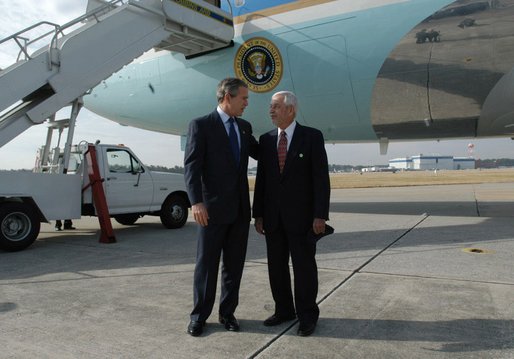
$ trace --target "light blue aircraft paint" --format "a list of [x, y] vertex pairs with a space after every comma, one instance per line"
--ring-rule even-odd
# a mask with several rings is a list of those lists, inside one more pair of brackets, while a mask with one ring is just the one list
[[[452, 74], [466, 78], [468, 72], [475, 69], [481, 48], [470, 29], [457, 27], [464, 19], [472, 17], [479, 19], [494, 18], [500, 15], [510, 18], [514, 17], [508, 6], [499, 8], [486, 1], [472, 1], [469, 9], [451, 0], [371, 0], [352, 5], [350, 0], [328, 1], [312, 1], [308, 7], [301, 1], [246, 0], [244, 7], [232, 7], [236, 24], [236, 36], [232, 47], [188, 59], [184, 55], [162, 51], [142, 57], [104, 81], [85, 97], [85, 107], [120, 124], [184, 136], [190, 120], [213, 110], [216, 106], [215, 89], [220, 80], [229, 76], [238, 76], [250, 84], [250, 102], [243, 117], [252, 123], [256, 135], [273, 128], [267, 112], [272, 93], [283, 90], [294, 91], [298, 97], [300, 107], [299, 122], [321, 129], [327, 141], [375, 141], [379, 139], [403, 139], [510, 135], [504, 121], [514, 121], [512, 105], [504, 105], [502, 125], [494, 127], [497, 116], [480, 123], [484, 102], [497, 102], [488, 95], [512, 70], [514, 59], [506, 56], [500, 69], [478, 68], [489, 74], [476, 110], [472, 115], [463, 111], [461, 117], [451, 106], [459, 101], [450, 86], [430, 82], [431, 71], [447, 71], [448, 81], [457, 81]], [[445, 28], [436, 42], [417, 43], [416, 38], [424, 27], [429, 28]], [[254, 74], [261, 70], [271, 80], [264, 86], [252, 86], [245, 73], [237, 72], [242, 66]], [[435, 108], [438, 104], [445, 111], [424, 113], [405, 109], [417, 101], [421, 101], [419, 108]], [[452, 44], [469, 43], [474, 55], [458, 55]], [[263, 69], [251, 62], [251, 54], [268, 56]], [[414, 98], [396, 93], [397, 98], [384, 106], [380, 99], [395, 95], [395, 91], [403, 91]], [[399, 116], [386, 119], [382, 114], [396, 110]], [[514, 25], [500, 29], [514, 36]], [[265, 71], [275, 65], [275, 78]], [[457, 95], [467, 101], [471, 96], [466, 93]], [[240, 48], [245, 44], [250, 46], [249, 53]], [[413, 74], [418, 74], [419, 80], [408, 78]], [[497, 55], [493, 53], [485, 56], [498, 59]], [[230, 9], [224, 0], [221, 8]], [[238, 63], [238, 56], [248, 56]], [[260, 46], [256, 39], [261, 39], [265, 45]]]

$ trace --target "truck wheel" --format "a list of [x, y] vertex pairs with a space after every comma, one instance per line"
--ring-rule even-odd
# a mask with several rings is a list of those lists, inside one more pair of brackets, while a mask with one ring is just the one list
[[165, 201], [162, 206], [161, 211], [160, 218], [162, 223], [165, 227], [170, 229], [174, 229], [182, 227], [186, 223], [188, 216], [188, 204], [186, 200], [181, 196], [176, 194], [171, 194]]
[[25, 249], [35, 241], [40, 231], [40, 221], [32, 206], [24, 203], [5, 203], [0, 206], [0, 248], [7, 251], [17, 251]]
[[123, 225], [133, 225], [139, 218], [140, 217], [139, 214], [122, 214], [114, 216], [114, 219], [119, 223]]

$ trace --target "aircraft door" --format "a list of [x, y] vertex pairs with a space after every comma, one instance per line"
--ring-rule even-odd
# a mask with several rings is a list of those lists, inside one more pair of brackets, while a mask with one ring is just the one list
[[217, 7], [220, 7], [220, 0], [203, 0]]
[[330, 139], [330, 134], [336, 135], [340, 138], [356, 135], [351, 130], [352, 126], [357, 126], [359, 122], [351, 83], [346, 50], [346, 39], [341, 36], [331, 36], [292, 43], [287, 48], [289, 64], [294, 91], [299, 100], [299, 109], [304, 122], [326, 132], [328, 135], [326, 139]]
[[429, 103], [429, 92], [427, 88], [429, 81], [429, 74], [428, 70], [431, 50], [429, 46], [419, 46], [412, 31], [409, 36], [404, 37], [409, 41], [401, 41], [397, 47], [391, 52], [383, 64], [377, 76], [373, 91], [371, 103], [371, 121], [377, 136], [391, 139], [402, 138], [416, 138], [418, 133], [422, 136], [427, 136], [427, 133], [433, 131], [435, 126], [430, 122], [431, 118]]
[[129, 213], [144, 212], [149, 210], [153, 197], [153, 181], [148, 172], [144, 169], [136, 158], [127, 149], [107, 149], [107, 165], [105, 179], [106, 197], [110, 212], [115, 213]]

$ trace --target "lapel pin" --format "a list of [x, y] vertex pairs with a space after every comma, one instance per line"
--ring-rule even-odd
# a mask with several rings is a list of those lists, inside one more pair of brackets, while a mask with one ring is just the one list
[[301, 158], [303, 158], [303, 153], [300, 153], [299, 156]]

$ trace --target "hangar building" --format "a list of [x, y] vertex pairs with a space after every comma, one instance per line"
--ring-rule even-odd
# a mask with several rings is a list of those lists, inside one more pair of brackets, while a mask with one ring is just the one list
[[412, 170], [430, 170], [441, 169], [450, 170], [473, 169], [475, 168], [475, 159], [472, 157], [458, 157], [434, 155], [424, 155], [420, 154], [414, 156], [401, 158], [397, 158], [389, 160], [389, 167], [394, 168]]

